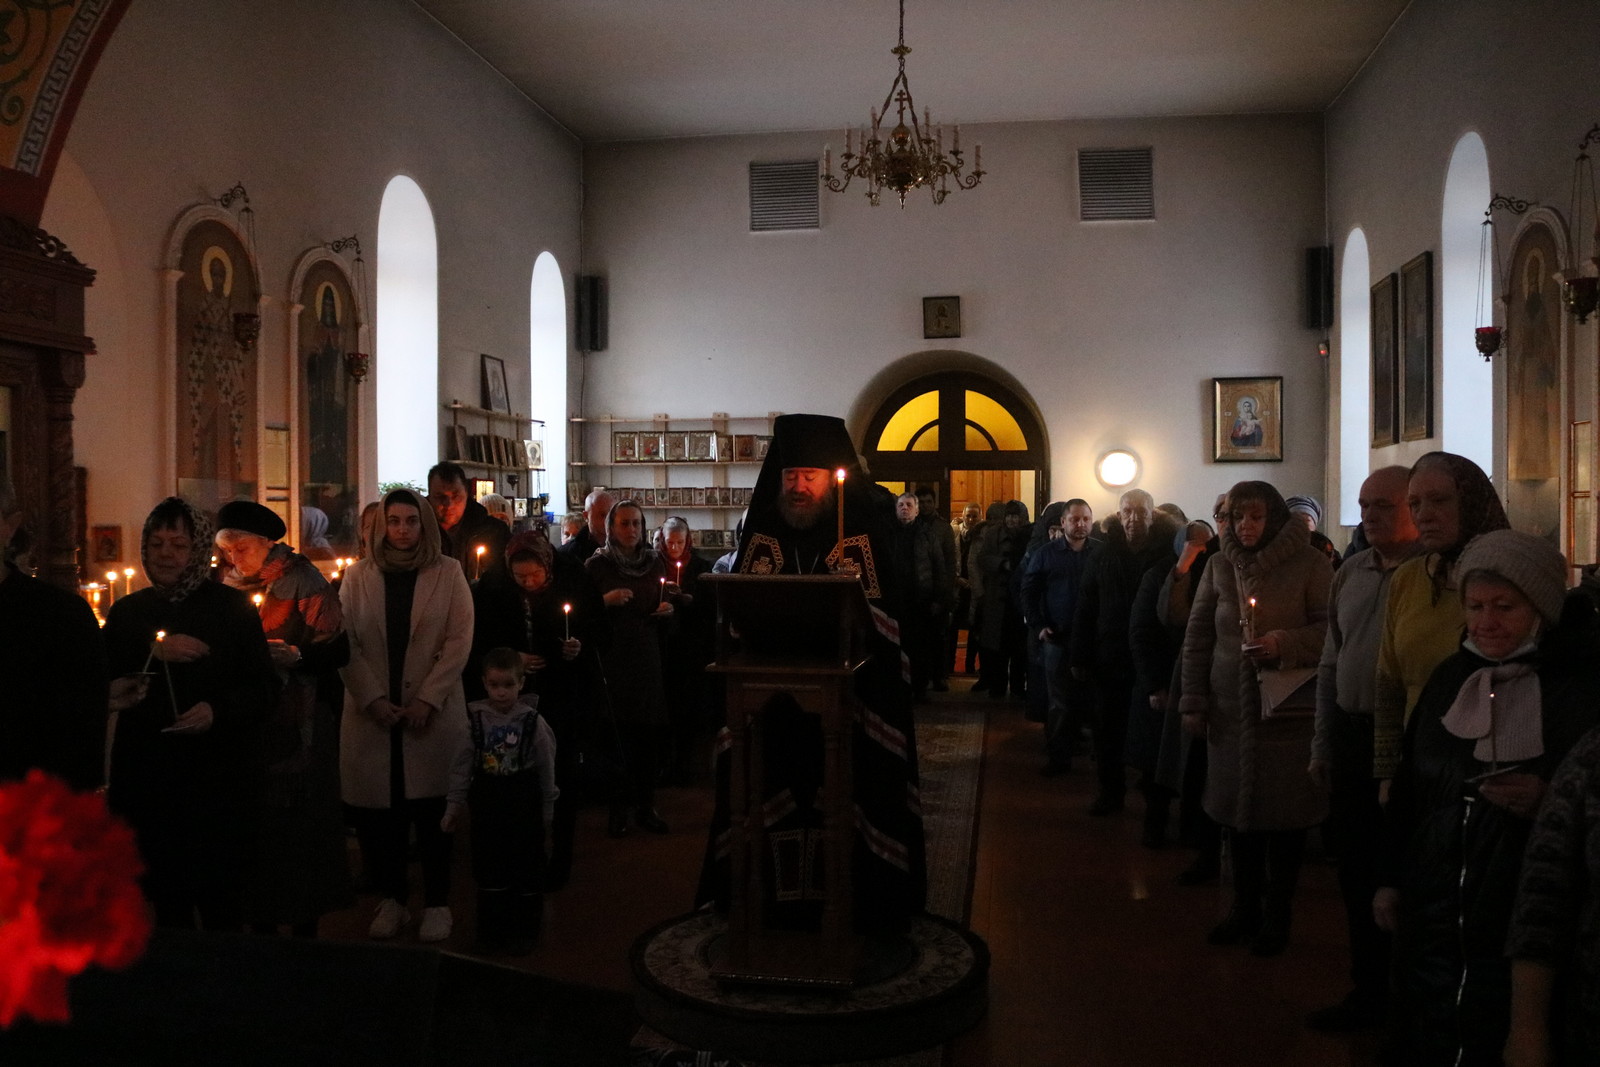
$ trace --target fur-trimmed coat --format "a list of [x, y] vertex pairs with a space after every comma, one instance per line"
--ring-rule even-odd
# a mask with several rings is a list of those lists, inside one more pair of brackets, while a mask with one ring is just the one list
[[1246, 832], [1310, 828], [1327, 815], [1327, 797], [1307, 773], [1315, 719], [1309, 714], [1261, 718], [1258, 683], [1253, 665], [1242, 653], [1241, 601], [1255, 596], [1255, 634], [1278, 636], [1282, 668], [1317, 667], [1324, 639], [1332, 569], [1327, 557], [1309, 543], [1309, 531], [1299, 522], [1288, 522], [1259, 551], [1246, 551], [1228, 530], [1222, 535], [1220, 557], [1209, 562], [1196, 593], [1182, 651], [1182, 711], [1206, 714], [1209, 767], [1203, 808], [1217, 823]]

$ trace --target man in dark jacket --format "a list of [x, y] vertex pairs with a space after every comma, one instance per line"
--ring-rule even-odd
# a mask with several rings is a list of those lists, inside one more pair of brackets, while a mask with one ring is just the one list
[[586, 525], [557, 550], [582, 564], [607, 542], [606, 525], [608, 514], [616, 499], [611, 493], [601, 487], [592, 490], [585, 499], [584, 514]]
[[953, 599], [953, 574], [948, 566], [938, 528], [921, 517], [918, 496], [905, 492], [895, 502], [898, 527], [894, 544], [894, 562], [906, 609], [902, 615], [902, 644], [910, 662], [912, 687], [915, 700], [924, 701], [930, 684], [943, 688], [938, 681], [938, 665], [942, 644], [941, 621]]
[[1092, 816], [1110, 815], [1123, 809], [1125, 792], [1124, 746], [1136, 672], [1130, 645], [1129, 628], [1133, 604], [1144, 571], [1170, 558], [1177, 524], [1166, 515], [1156, 515], [1153, 498], [1144, 490], [1132, 489], [1122, 494], [1118, 514], [1105, 522], [1106, 541], [1087, 569], [1076, 606], [1070, 642], [1070, 664], [1074, 678], [1094, 681], [1096, 706], [1095, 745], [1100, 792], [1088, 810]]
[[484, 507], [472, 499], [464, 469], [455, 463], [441, 462], [428, 471], [428, 500], [438, 520], [443, 553], [457, 560], [469, 580], [476, 580], [492, 567], [503, 566], [504, 549], [510, 538], [510, 530], [503, 522], [490, 516]]
[[1068, 668], [1068, 650], [1080, 588], [1098, 545], [1088, 538], [1093, 526], [1093, 511], [1085, 499], [1075, 498], [1066, 502], [1061, 521], [1063, 535], [1047, 542], [1029, 561], [1021, 584], [1026, 619], [1037, 634], [1044, 653], [1047, 700], [1045, 740], [1047, 760], [1040, 773], [1048, 777], [1070, 770], [1072, 747], [1084, 718], [1092, 712], [1090, 687], [1074, 678]]
[[956, 600], [957, 548], [953, 527], [937, 511], [937, 495], [933, 487], [924, 485], [917, 489], [918, 524], [928, 530], [939, 551], [938, 565], [941, 572], [934, 578], [938, 593], [932, 618], [930, 680], [931, 689], [938, 692], [948, 691], [949, 659], [943, 655], [947, 633], [952, 626], [952, 610]]

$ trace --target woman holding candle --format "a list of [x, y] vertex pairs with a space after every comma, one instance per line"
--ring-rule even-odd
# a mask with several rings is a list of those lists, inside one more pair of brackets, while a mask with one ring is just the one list
[[133, 824], [146, 865], [145, 889], [163, 926], [193, 927], [197, 913], [204, 929], [240, 929], [247, 874], [255, 846], [261, 759], [259, 727], [270, 711], [277, 684], [258, 617], [244, 594], [210, 580], [211, 524], [204, 514], [176, 496], [160, 503], [145, 521], [140, 552], [149, 587], [117, 600], [104, 630], [119, 709], [110, 764], [109, 805]]
[[586, 571], [603, 596], [612, 640], [603, 660], [610, 711], [621, 738], [627, 765], [625, 795], [612, 809], [608, 827], [611, 836], [625, 835], [630, 808], [637, 826], [657, 834], [669, 829], [654, 808], [653, 795], [659, 754], [668, 721], [662, 675], [659, 621], [672, 614], [673, 606], [661, 593], [667, 569], [663, 557], [645, 545], [643, 509], [631, 499], [615, 502], [607, 516], [607, 543], [585, 562]]
[[556, 736], [555, 781], [560, 793], [555, 805], [546, 888], [559, 889], [569, 878], [578, 806], [583, 802], [578, 775], [580, 756], [592, 751], [596, 724], [587, 712], [591, 705], [589, 686], [606, 625], [604, 602], [579, 563], [552, 548], [544, 532], [529, 530], [514, 535], [507, 547], [504, 567], [492, 567], [472, 591], [475, 615], [473, 654], [463, 681], [470, 699], [479, 699], [482, 695], [482, 657], [491, 649], [505, 646], [522, 654], [525, 672], [523, 693], [537, 696], [537, 710]]
[[[715, 617], [715, 599], [703, 593], [698, 579], [711, 570], [711, 564], [695, 554], [690, 546], [691, 532], [688, 523], [679, 516], [668, 517], [656, 535], [655, 548], [667, 565], [669, 598], [675, 609], [672, 621], [662, 629], [664, 689], [667, 695], [671, 735], [670, 755], [662, 769], [664, 780], [687, 785], [695, 776], [695, 745], [707, 732], [709, 721], [709, 697], [705, 669], [711, 658]], [[709, 757], [697, 761], [708, 769]]]
[[1511, 973], [1507, 942], [1525, 847], [1548, 782], [1565, 755], [1600, 718], [1600, 646], [1591, 609], [1580, 603], [1566, 611], [1567, 564], [1543, 537], [1503, 529], [1478, 536], [1460, 553], [1460, 603], [1466, 616], [1466, 640], [1434, 670], [1411, 716], [1386, 813], [1383, 886], [1374, 899], [1374, 918], [1395, 935], [1397, 996], [1393, 1017], [1402, 1023], [1403, 1060], [1421, 1064], [1499, 1064], [1508, 1032]]
[[351, 650], [350, 663], [341, 671], [347, 692], [341, 722], [340, 766], [343, 799], [351, 808], [364, 855], [381, 900], [368, 932], [375, 939], [392, 938], [411, 918], [406, 908], [408, 840], [414, 826], [423, 869], [425, 906], [418, 939], [437, 942], [449, 936], [454, 921], [448, 906], [453, 838], [443, 824], [464, 801], [468, 784], [470, 743], [461, 675], [470, 655], [473, 620], [471, 591], [458, 561], [442, 553], [433, 510], [411, 489], [388, 492], [363, 529], [367, 557], [349, 567], [339, 593]]
[[1205, 812], [1224, 828], [1233, 868], [1234, 897], [1229, 914], [1208, 936], [1213, 945], [1249, 941], [1256, 956], [1278, 956], [1288, 944], [1292, 905], [1307, 829], [1325, 819], [1328, 799], [1307, 772], [1314, 724], [1307, 687], [1269, 710], [1263, 709], [1263, 693], [1277, 700], [1289, 694], [1274, 692], [1273, 683], [1303, 675], [1312, 684], [1323, 644], [1332, 571], [1327, 557], [1310, 545], [1307, 526], [1292, 520], [1282, 497], [1271, 484], [1256, 481], [1236, 483], [1227, 496], [1228, 524], [1220, 535], [1221, 558], [1208, 564], [1196, 590], [1183, 646], [1181, 711], [1185, 730], [1207, 739], [1208, 774], [1203, 803]]
[[261, 836], [247, 904], [247, 918], [262, 933], [287, 925], [299, 936], [315, 936], [319, 916], [354, 904], [345, 846], [345, 823], [339, 800], [338, 712], [343, 696], [338, 671], [349, 662], [349, 651], [338, 594], [311, 560], [280, 541], [287, 529], [277, 513], [253, 501], [233, 501], [220, 508], [215, 544], [230, 562], [221, 574], [223, 583], [251, 596], [282, 688], [262, 736], [267, 773], [261, 800]]

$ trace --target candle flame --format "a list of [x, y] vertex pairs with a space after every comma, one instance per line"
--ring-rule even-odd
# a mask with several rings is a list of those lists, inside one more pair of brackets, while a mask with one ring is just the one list
[[835, 478], [841, 485], [844, 481], [846, 476], [846, 471], [842, 468], [836, 470]]
[[475, 550], [477, 555], [481, 557], [486, 551], [486, 547], [482, 545], [478, 545]]
[[156, 642], [163, 642], [166, 636], [165, 630], [157, 630], [155, 637]]
[[107, 583], [113, 583], [118, 573], [114, 571], [108, 571], [106, 574]]
[[1252, 608], [1256, 606], [1257, 602], [1256, 597], [1249, 597], [1249, 604]]
[[260, 607], [264, 602], [264, 596], [259, 593], [252, 595], [252, 602], [256, 607]]
[[338, 580], [340, 576], [340, 571], [335, 569], [332, 573], [332, 577], [334, 580]]
[[573, 606], [569, 603], [563, 603], [563, 610], [564, 614], [570, 614]]
[[132, 566], [124, 568], [123, 573], [125, 577], [130, 579], [134, 574], [134, 569]]

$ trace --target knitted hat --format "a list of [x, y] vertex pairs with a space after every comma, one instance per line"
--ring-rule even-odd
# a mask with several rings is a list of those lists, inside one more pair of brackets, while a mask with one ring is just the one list
[[1560, 618], [1568, 585], [1566, 559], [1544, 538], [1516, 530], [1502, 529], [1481, 534], [1469, 542], [1460, 557], [1459, 586], [1464, 596], [1468, 581], [1476, 574], [1498, 578], [1516, 587], [1532, 604], [1547, 624], [1554, 625]]
[[223, 505], [217, 515], [216, 527], [219, 531], [232, 529], [260, 536], [274, 542], [280, 540], [286, 533], [285, 523], [275, 512], [256, 502], [244, 500], [236, 500]]
[[1290, 512], [1309, 516], [1312, 520], [1314, 526], [1320, 526], [1321, 516], [1322, 511], [1319, 502], [1314, 498], [1304, 495], [1295, 495], [1287, 498], [1285, 502]]

